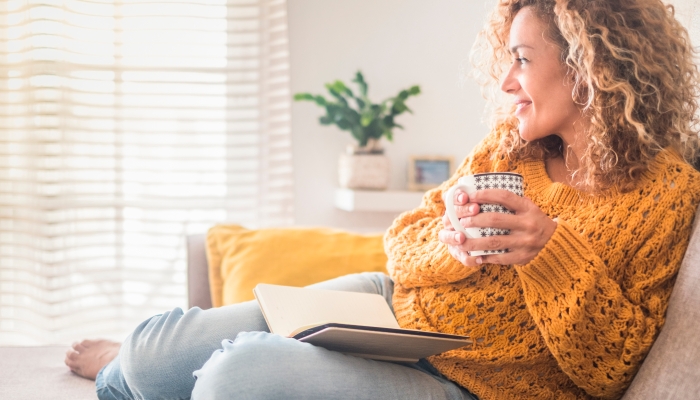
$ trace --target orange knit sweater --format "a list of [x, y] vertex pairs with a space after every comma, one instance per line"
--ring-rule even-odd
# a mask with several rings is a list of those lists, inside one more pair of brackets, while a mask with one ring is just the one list
[[[420, 207], [398, 217], [385, 236], [389, 272], [395, 283], [393, 306], [401, 327], [471, 336], [474, 345], [431, 357], [430, 361], [442, 374], [466, 388], [483, 400], [502, 399], [556, 399], [619, 398], [630, 383], [663, 324], [668, 299], [688, 242], [695, 211], [700, 201], [700, 174], [678, 157], [666, 152], [659, 154], [634, 190], [624, 193], [614, 190], [599, 196], [591, 196], [549, 179], [542, 161], [510, 163], [492, 159], [490, 152], [498, 139], [493, 133], [475, 149], [450, 180], [425, 195]], [[461, 177], [473, 172], [514, 171], [524, 175], [525, 194], [552, 218], [558, 217], [558, 227], [542, 251], [527, 265], [486, 265], [467, 268], [454, 259], [438, 238], [444, 207], [441, 195]]]

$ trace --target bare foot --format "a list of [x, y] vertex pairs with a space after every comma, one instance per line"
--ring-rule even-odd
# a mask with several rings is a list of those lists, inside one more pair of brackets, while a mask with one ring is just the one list
[[65, 364], [70, 368], [72, 372], [80, 376], [90, 379], [95, 380], [96, 376], [100, 370], [117, 356], [121, 345], [120, 343], [107, 340], [85, 340], [73, 343], [72, 348], [66, 352]]

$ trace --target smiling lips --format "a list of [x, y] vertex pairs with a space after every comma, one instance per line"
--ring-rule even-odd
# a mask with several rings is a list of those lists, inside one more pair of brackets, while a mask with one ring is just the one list
[[532, 104], [532, 102], [531, 101], [523, 100], [517, 100], [516, 102], [515, 100], [516, 109], [515, 113], [517, 114], [519, 112], [524, 108]]

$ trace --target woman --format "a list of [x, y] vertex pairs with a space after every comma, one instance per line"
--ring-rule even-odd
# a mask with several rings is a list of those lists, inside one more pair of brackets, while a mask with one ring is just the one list
[[[68, 352], [66, 363], [80, 375], [97, 378], [99, 398], [342, 398], [537, 399], [619, 398], [630, 383], [663, 324], [668, 299], [689, 238], [694, 213], [700, 201], [700, 175], [686, 162], [696, 156], [698, 139], [694, 131], [698, 78], [687, 33], [659, 0], [501, 0], [484, 35], [490, 56], [485, 62], [492, 80], [501, 79], [501, 90], [511, 97], [512, 106], [498, 114], [492, 132], [472, 153], [448, 182], [426, 194], [420, 207], [399, 217], [385, 235], [391, 279], [381, 274], [351, 275], [317, 285], [324, 288], [381, 293], [392, 306], [401, 327], [470, 335], [474, 345], [441, 354], [412, 365], [373, 361], [344, 355], [269, 334], [256, 304], [247, 303], [210, 310], [175, 310], [144, 322], [123, 344], [84, 341]], [[455, 195], [463, 226], [510, 228], [511, 235], [469, 240], [454, 230], [445, 216], [442, 194], [464, 174], [511, 170], [525, 176], [525, 199], [497, 189]], [[515, 215], [478, 212], [480, 203], [500, 203], [515, 211]], [[508, 248], [508, 253], [469, 258], [467, 251]], [[506, 72], [498, 69], [506, 60], [512, 63]]]

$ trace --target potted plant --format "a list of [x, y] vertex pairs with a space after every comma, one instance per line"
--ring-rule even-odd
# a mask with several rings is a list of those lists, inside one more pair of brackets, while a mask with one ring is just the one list
[[318, 119], [322, 125], [335, 125], [342, 130], [350, 131], [357, 142], [357, 146], [350, 146], [346, 154], [341, 154], [339, 161], [339, 179], [341, 187], [356, 189], [386, 189], [389, 182], [389, 160], [383, 153], [380, 143], [382, 136], [392, 142], [394, 128], [404, 128], [395, 122], [396, 117], [405, 112], [413, 113], [405, 103], [407, 99], [420, 93], [420, 86], [413, 86], [379, 103], [372, 103], [367, 96], [368, 86], [359, 70], [352, 81], [356, 83], [359, 90], [357, 95], [340, 80], [325, 85], [331, 96], [330, 100], [320, 95], [313, 95], [309, 93], [298, 93], [293, 98], [298, 101], [311, 101], [324, 108], [327, 113]]

